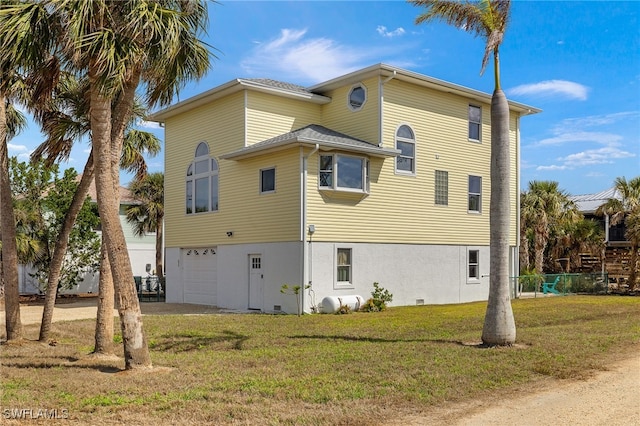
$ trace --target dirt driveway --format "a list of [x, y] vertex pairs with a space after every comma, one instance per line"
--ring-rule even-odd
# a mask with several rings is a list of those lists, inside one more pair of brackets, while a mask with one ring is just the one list
[[[607, 371], [595, 373], [589, 380], [548, 380], [507, 395], [497, 395], [457, 404], [444, 404], [426, 412], [400, 418], [389, 426], [453, 425], [462, 426], [490, 425], [555, 426], [559, 425], [602, 426], [617, 426], [640, 425], [640, 350], [631, 356], [622, 359]], [[53, 321], [61, 321], [96, 318], [96, 298], [75, 300], [71, 303], [62, 303], [55, 305]], [[213, 314], [227, 312], [212, 307], [197, 305], [154, 303], [141, 303], [142, 315], [182, 314], [189, 315]], [[42, 304], [21, 305], [21, 317], [23, 324], [35, 324], [41, 322]], [[3, 308], [0, 312], [0, 322], [4, 324], [5, 313]]]

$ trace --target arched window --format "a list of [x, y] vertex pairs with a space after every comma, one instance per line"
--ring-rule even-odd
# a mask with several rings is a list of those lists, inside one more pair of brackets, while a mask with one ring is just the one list
[[415, 174], [415, 138], [414, 133], [410, 127], [406, 125], [401, 125], [396, 132], [396, 149], [400, 151], [400, 152], [396, 158], [396, 172], [410, 174]]
[[218, 210], [218, 165], [217, 161], [209, 156], [209, 146], [204, 142], [200, 142], [195, 151], [194, 161], [189, 165], [186, 176], [186, 214], [200, 213]]

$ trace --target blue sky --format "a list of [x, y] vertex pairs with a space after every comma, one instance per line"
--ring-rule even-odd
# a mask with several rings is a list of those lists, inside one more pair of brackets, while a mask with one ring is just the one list
[[[617, 176], [640, 176], [640, 2], [514, 1], [511, 10], [511, 20], [501, 49], [502, 85], [509, 99], [541, 108], [543, 113], [523, 118], [521, 122], [522, 153], [521, 174], [523, 190], [530, 180], [551, 180], [559, 182], [560, 187], [573, 195], [598, 192], [611, 187]], [[421, 10], [403, 1], [222, 1], [209, 4], [210, 28], [204, 39], [216, 49], [212, 69], [201, 81], [188, 84], [179, 95], [182, 100], [238, 77], [251, 78], [268, 78], [309, 86], [376, 63], [385, 63], [489, 93], [493, 90], [493, 70], [490, 64], [483, 77], [479, 74], [484, 47], [482, 39], [440, 23], [416, 26], [414, 20]], [[34, 125], [10, 142], [9, 153], [24, 159], [43, 140]], [[73, 150], [69, 166], [81, 170], [86, 158], [87, 142]], [[163, 155], [149, 160], [151, 171], [162, 171]], [[163, 138], [162, 130], [150, 123], [143, 126]], [[131, 177], [123, 175], [123, 184]]]

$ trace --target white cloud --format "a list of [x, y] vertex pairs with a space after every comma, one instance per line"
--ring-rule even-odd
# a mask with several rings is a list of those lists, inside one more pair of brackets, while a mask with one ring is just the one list
[[556, 170], [569, 170], [581, 167], [603, 164], [611, 164], [615, 162], [615, 160], [635, 157], [637, 154], [622, 150], [616, 147], [609, 146], [604, 148], [586, 150], [581, 152], [571, 154], [557, 159], [560, 164], [556, 164], [544, 166], [538, 166], [535, 170], [545, 170], [549, 171]]
[[557, 95], [571, 99], [586, 100], [589, 89], [585, 86], [574, 82], [563, 80], [548, 80], [541, 82], [517, 86], [506, 91], [510, 95], [527, 95], [547, 97]]
[[564, 166], [554, 165], [551, 165], [547, 166], [540, 166], [536, 167], [536, 170], [541, 171], [549, 171], [564, 170], [568, 169], [568, 167], [563, 165]]
[[577, 142], [578, 143], [597, 143], [602, 145], [617, 146], [622, 138], [622, 136], [614, 134], [602, 132], [567, 132], [563, 133], [560, 133], [553, 137], [544, 139], [538, 142], [537, 145], [558, 145]]
[[396, 36], [400, 36], [404, 35], [406, 31], [402, 27], [398, 27], [398, 28], [392, 31], [388, 31], [387, 27], [385, 26], [379, 25], [376, 30], [381, 36], [391, 38]]
[[19, 152], [24, 152], [28, 151], [28, 147], [24, 145], [17, 145], [9, 143], [7, 143], [7, 145], [8, 151]]
[[392, 49], [388, 47], [361, 48], [356, 46], [348, 46], [326, 37], [309, 38], [306, 29], [282, 29], [276, 38], [268, 42], [258, 43], [250, 53], [241, 63], [242, 68], [250, 75], [262, 77], [274, 77], [283, 80], [290, 79], [294, 81], [306, 83], [315, 83], [328, 80], [348, 73], [368, 65], [379, 62], [381, 57], [389, 53], [398, 54], [398, 46]]
[[136, 124], [140, 127], [144, 128], [153, 129], [162, 129], [161, 123], [143, 120], [138, 120]]
[[635, 154], [613, 147], [604, 147], [602, 148], [589, 150], [569, 155], [560, 159], [569, 167], [577, 167], [601, 164], [613, 163], [615, 159], [620, 159], [634, 157]]
[[554, 131], [557, 132], [567, 131], [573, 129], [579, 130], [587, 128], [615, 124], [625, 120], [632, 120], [636, 122], [640, 120], [640, 111], [626, 111], [623, 112], [575, 118], [571, 118], [563, 120], [555, 127]]
[[[635, 157], [637, 156], [632, 147], [638, 147], [637, 140], [629, 141], [624, 130], [631, 123], [634, 127], [640, 117], [640, 111], [623, 112], [566, 119], [551, 128], [552, 136], [534, 143], [531, 147], [541, 147], [548, 150], [565, 145], [572, 149], [581, 149], [581, 151], [567, 154], [556, 159], [555, 164], [549, 165], [537, 165], [536, 170], [570, 170], [581, 167], [605, 164], [613, 164], [618, 160]], [[614, 132], [599, 131], [612, 129]], [[619, 131], [623, 134], [613, 133]]]

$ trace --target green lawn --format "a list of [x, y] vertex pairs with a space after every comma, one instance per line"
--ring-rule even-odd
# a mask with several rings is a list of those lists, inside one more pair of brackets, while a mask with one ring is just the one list
[[[478, 346], [486, 303], [392, 308], [380, 313], [293, 316], [267, 315], [146, 316], [144, 322], [154, 366], [170, 367], [147, 372], [121, 372], [124, 361], [96, 361], [85, 356], [92, 349], [94, 322], [86, 321], [53, 324], [57, 347], [31, 342], [20, 346], [8, 345], [0, 346], [1, 408], [68, 409], [69, 417], [84, 423], [117, 424], [380, 424], [408, 413], [420, 412], [447, 401], [460, 401], [525, 385], [547, 377], [582, 378], [637, 349], [640, 341], [640, 298], [613, 296], [577, 296], [517, 300], [512, 302], [518, 330], [517, 344], [510, 348], [482, 348]], [[37, 327], [27, 327], [28, 337], [37, 338]]]

